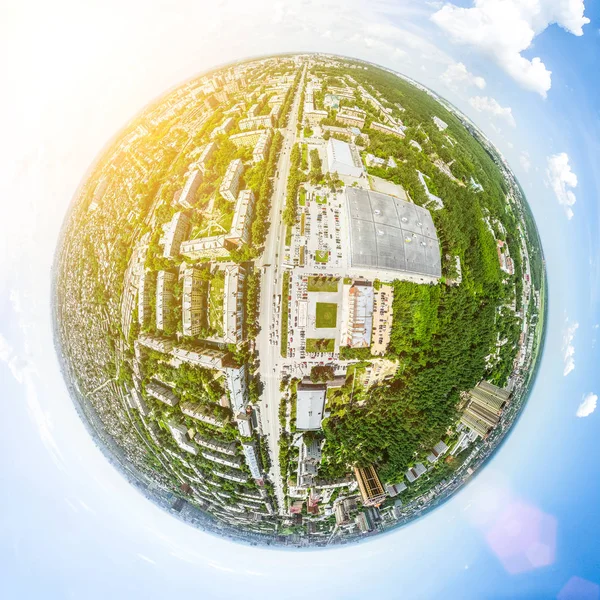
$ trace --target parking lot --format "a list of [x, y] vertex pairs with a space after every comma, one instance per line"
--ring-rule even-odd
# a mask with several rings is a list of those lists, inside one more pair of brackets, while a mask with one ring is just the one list
[[343, 267], [343, 241], [342, 237], [343, 225], [340, 221], [343, 217], [341, 208], [344, 198], [342, 193], [331, 193], [329, 189], [307, 185], [304, 206], [299, 206], [299, 221], [293, 229], [291, 256], [294, 266], [305, 267], [316, 272], [323, 272], [330, 268], [338, 269]]
[[393, 312], [392, 308], [393, 300], [393, 286], [384, 283], [379, 290], [375, 292], [374, 299], [373, 322], [372, 345], [372, 354], [382, 356], [386, 354], [387, 348], [390, 338]]

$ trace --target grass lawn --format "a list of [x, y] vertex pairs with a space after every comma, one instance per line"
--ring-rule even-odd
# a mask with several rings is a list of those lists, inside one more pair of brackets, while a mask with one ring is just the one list
[[209, 326], [216, 336], [223, 336], [223, 305], [224, 283], [224, 272], [218, 271], [210, 281], [209, 294]]
[[306, 189], [304, 188], [300, 188], [299, 193], [299, 205], [303, 207], [306, 205]]
[[304, 213], [301, 214], [300, 227], [300, 235], [304, 235], [305, 229], [305, 220], [306, 214]]
[[316, 328], [335, 328], [337, 323], [337, 303], [330, 303], [316, 302]]
[[326, 196], [321, 196], [317, 195], [315, 199], [316, 203], [322, 205], [323, 205], [327, 204], [327, 200]]
[[318, 263], [327, 263], [329, 259], [329, 251], [325, 250], [316, 250], [315, 255], [315, 261]]
[[333, 352], [335, 348], [335, 339], [319, 339], [307, 338], [306, 343], [306, 351], [310, 353], [319, 352]]
[[311, 276], [308, 278], [307, 291], [310, 292], [337, 292], [339, 279], [331, 277], [323, 277]]

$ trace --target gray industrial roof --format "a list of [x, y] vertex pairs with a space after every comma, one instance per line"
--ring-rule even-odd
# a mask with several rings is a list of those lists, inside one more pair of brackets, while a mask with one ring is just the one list
[[386, 194], [352, 187], [346, 187], [346, 197], [350, 234], [350, 266], [355, 267], [363, 267], [380, 270], [409, 272], [436, 277], [441, 277], [441, 264], [438, 238], [429, 210]]

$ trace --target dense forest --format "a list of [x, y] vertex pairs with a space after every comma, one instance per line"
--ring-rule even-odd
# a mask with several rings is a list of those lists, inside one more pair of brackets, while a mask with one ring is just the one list
[[[427, 177], [429, 190], [443, 199], [444, 209], [431, 211], [439, 237], [442, 256], [443, 278], [439, 285], [419, 285], [398, 280], [394, 282], [393, 323], [388, 354], [399, 361], [398, 373], [389, 384], [376, 387], [360, 402], [349, 401], [335, 406], [330, 417], [323, 422], [326, 438], [324, 465], [329, 476], [343, 475], [349, 464], [376, 464], [382, 481], [402, 480], [405, 471], [418, 456], [443, 438], [449, 426], [456, 421], [461, 391], [468, 390], [484, 377], [502, 384], [511, 370], [520, 328], [518, 319], [499, 311], [501, 306], [520, 299], [521, 287], [520, 235], [517, 218], [506, 199], [509, 188], [492, 157], [455, 117], [432, 98], [392, 74], [371, 68], [352, 76], [368, 89], [372, 84], [390, 103], [399, 104], [405, 110], [396, 113], [407, 127], [404, 140], [370, 129], [367, 151], [386, 160], [390, 155], [396, 160], [397, 168], [370, 168], [369, 173], [401, 184], [415, 203], [427, 206], [428, 198], [417, 174], [417, 169]], [[515, 274], [510, 276], [500, 270], [495, 239], [504, 239], [513, 250], [511, 254], [515, 262]], [[485, 360], [494, 348], [498, 336], [508, 339], [497, 363], [491, 366]], [[462, 278], [460, 285], [445, 285], [446, 280], [456, 276], [456, 255], [460, 259]], [[367, 111], [367, 124], [375, 118], [373, 108], [356, 97], [356, 104]], [[435, 114], [448, 123], [448, 128], [441, 133], [431, 121]], [[452, 178], [434, 164], [438, 159], [450, 167]], [[484, 188], [481, 192], [470, 185], [471, 176]], [[409, 139], [418, 140], [422, 150], [410, 145]], [[494, 228], [494, 221], [503, 224]]]

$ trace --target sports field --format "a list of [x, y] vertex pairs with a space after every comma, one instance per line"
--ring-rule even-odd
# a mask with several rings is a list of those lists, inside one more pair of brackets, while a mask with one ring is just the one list
[[330, 303], [316, 302], [316, 328], [335, 328], [337, 321], [337, 303]]

